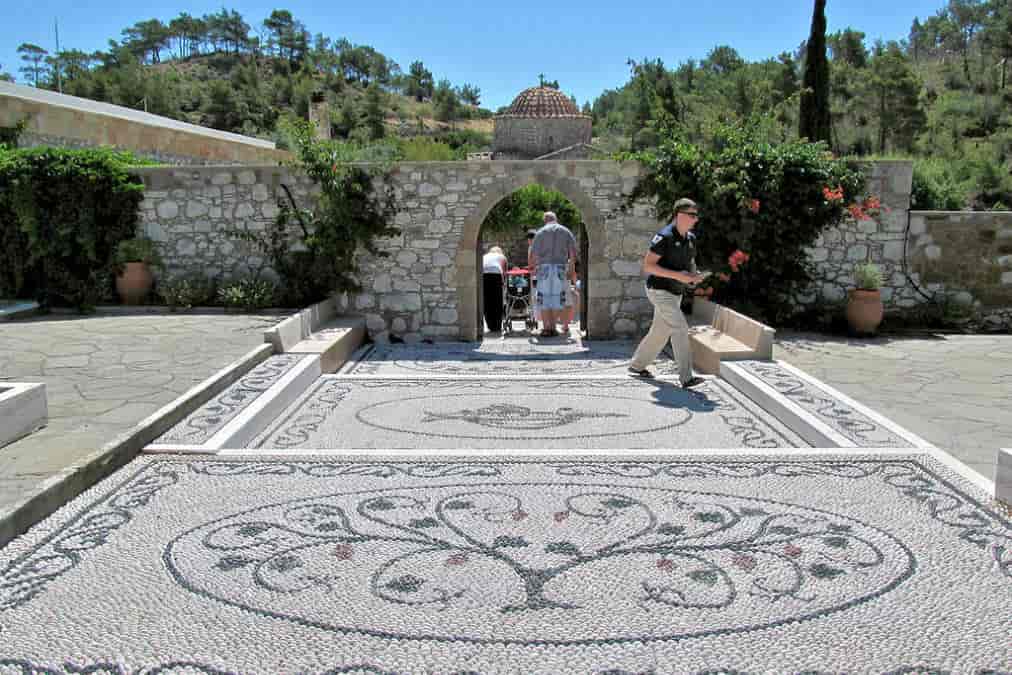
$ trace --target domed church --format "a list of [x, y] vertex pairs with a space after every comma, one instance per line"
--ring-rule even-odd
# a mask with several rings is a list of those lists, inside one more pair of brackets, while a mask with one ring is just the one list
[[592, 120], [590, 116], [581, 113], [574, 102], [558, 89], [542, 86], [527, 88], [517, 96], [507, 110], [494, 116], [494, 138], [493, 143], [495, 159], [578, 159], [587, 157], [592, 134]]

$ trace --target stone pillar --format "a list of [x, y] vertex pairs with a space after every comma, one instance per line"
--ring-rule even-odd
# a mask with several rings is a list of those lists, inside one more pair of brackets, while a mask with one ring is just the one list
[[329, 106], [322, 91], [313, 91], [310, 97], [309, 112], [309, 119], [315, 130], [315, 135], [318, 140], [331, 140], [331, 131], [329, 111]]

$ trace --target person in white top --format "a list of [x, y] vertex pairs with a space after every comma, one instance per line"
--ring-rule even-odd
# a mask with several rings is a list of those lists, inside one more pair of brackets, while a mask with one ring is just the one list
[[503, 290], [506, 278], [508, 266], [506, 258], [500, 246], [492, 246], [483, 257], [483, 295], [484, 315], [488, 330], [494, 333], [500, 332], [503, 327]]

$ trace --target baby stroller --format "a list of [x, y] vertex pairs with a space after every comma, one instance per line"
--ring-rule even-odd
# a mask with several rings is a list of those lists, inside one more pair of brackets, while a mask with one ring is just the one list
[[534, 298], [531, 281], [531, 276], [528, 269], [514, 267], [507, 271], [507, 282], [504, 287], [504, 304], [502, 333], [503, 337], [512, 332], [512, 324], [515, 319], [524, 320], [526, 329], [531, 330], [537, 327], [537, 323], [534, 317]]

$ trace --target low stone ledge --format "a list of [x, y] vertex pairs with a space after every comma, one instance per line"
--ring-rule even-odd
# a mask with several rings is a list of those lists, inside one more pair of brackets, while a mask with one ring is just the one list
[[696, 299], [693, 304], [693, 318], [697, 325], [690, 331], [690, 344], [693, 356], [693, 366], [697, 371], [708, 374], [719, 374], [721, 360], [772, 360], [772, 350], [775, 333], [774, 329], [729, 308], [704, 300]]
[[1008, 508], [1012, 509], [1012, 448], [1002, 448], [998, 450], [997, 456], [995, 480], [995, 496], [997, 500], [1005, 504]]
[[345, 364], [352, 353], [360, 347], [364, 341], [366, 333], [366, 320], [359, 317], [334, 319], [291, 347], [288, 352], [320, 355], [322, 373], [334, 373]]
[[5, 446], [31, 433], [46, 423], [48, 413], [45, 383], [27, 383], [5, 382], [0, 384], [0, 448]]

